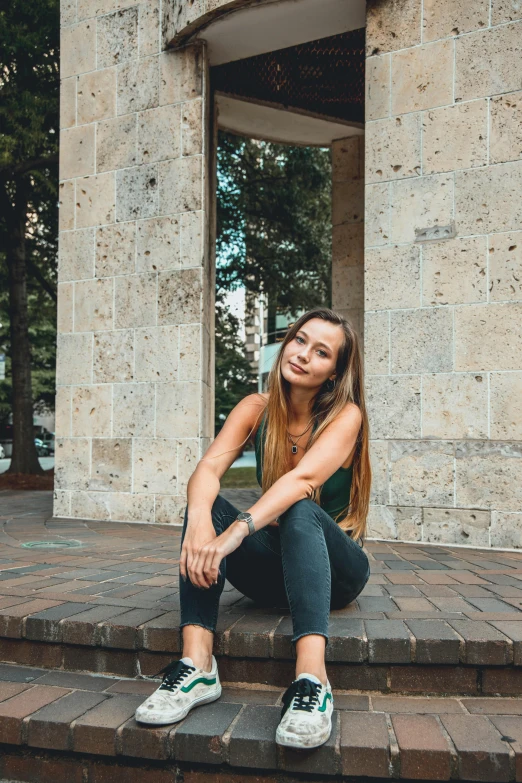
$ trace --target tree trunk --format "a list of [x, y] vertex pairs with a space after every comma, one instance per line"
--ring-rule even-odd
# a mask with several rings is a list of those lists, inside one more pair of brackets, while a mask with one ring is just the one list
[[6, 251], [9, 285], [9, 312], [11, 345], [13, 444], [9, 473], [41, 474], [44, 472], [39, 461], [34, 440], [31, 365], [31, 352], [29, 336], [27, 288], [26, 247], [25, 239], [28, 199], [24, 184], [18, 181], [16, 187], [16, 196], [9, 222], [10, 228]]

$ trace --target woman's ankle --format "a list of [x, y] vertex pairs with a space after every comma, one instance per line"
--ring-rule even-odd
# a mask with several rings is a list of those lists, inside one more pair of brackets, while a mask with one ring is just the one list
[[301, 673], [311, 674], [315, 676], [326, 686], [327, 682], [327, 674], [325, 669], [321, 669], [317, 667], [310, 667], [310, 666], [306, 668], [302, 667], [296, 667], [296, 679]]
[[183, 652], [182, 657], [190, 657], [196, 666], [206, 671], [210, 671], [212, 667], [213, 643], [213, 632], [201, 626], [193, 625], [187, 625], [182, 628], [183, 642], [182, 648]]

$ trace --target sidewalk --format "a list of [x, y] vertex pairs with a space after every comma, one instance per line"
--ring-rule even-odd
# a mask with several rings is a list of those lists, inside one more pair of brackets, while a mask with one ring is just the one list
[[[373, 575], [360, 597], [348, 607], [331, 612], [326, 667], [334, 693], [334, 729], [325, 746], [301, 754], [275, 745], [275, 731], [280, 715], [282, 693], [295, 675], [289, 607], [260, 608], [226, 582], [213, 646], [224, 688], [220, 701], [195, 709], [180, 724], [153, 729], [136, 726], [133, 716], [137, 704], [157, 686], [159, 669], [181, 654], [178, 578], [180, 528], [51, 518], [51, 492], [2, 492], [0, 502], [0, 778], [40, 783], [87, 780], [91, 783], [172, 783], [179, 782], [288, 783], [302, 773], [372, 779], [522, 781], [522, 553], [368, 541], [367, 548]], [[26, 548], [28, 542], [79, 542], [70, 548]], [[250, 501], [244, 491], [227, 490], [226, 496], [239, 507]]]

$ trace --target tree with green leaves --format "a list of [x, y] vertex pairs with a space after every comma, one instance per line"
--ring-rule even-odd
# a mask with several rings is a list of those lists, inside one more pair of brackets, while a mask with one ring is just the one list
[[[331, 158], [329, 149], [310, 147], [298, 147], [259, 141], [221, 132], [218, 141], [217, 244], [216, 295], [219, 302], [225, 292], [244, 286], [247, 291], [263, 294], [268, 301], [287, 311], [293, 312], [321, 305], [331, 306]], [[253, 379], [249, 383], [245, 376], [247, 362], [244, 356], [244, 347], [237, 338], [237, 326], [231, 328], [232, 319], [222, 307], [216, 309], [216, 432], [221, 425], [220, 413], [226, 415], [241, 398], [257, 388]], [[237, 377], [237, 382], [224, 387], [224, 380]]]
[[[0, 389], [0, 410], [10, 404], [13, 417], [13, 449], [9, 471], [17, 473], [42, 473], [34, 443], [33, 416], [35, 402], [54, 401], [54, 356], [56, 305], [57, 212], [59, 108], [59, 0], [34, 0], [30, 3], [20, 0], [0, 1], [0, 58], [2, 73], [0, 90], [0, 275], [7, 291], [0, 301], [1, 324], [0, 345], [6, 345], [8, 377]], [[6, 323], [10, 326], [8, 336], [3, 333]]]

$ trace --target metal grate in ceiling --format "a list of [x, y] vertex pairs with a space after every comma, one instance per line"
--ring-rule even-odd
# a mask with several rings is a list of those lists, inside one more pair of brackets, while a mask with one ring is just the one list
[[211, 73], [212, 83], [215, 90], [236, 97], [298, 109], [340, 120], [359, 123], [364, 123], [364, 93], [365, 29], [362, 28], [337, 35], [213, 67]]

